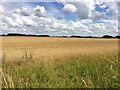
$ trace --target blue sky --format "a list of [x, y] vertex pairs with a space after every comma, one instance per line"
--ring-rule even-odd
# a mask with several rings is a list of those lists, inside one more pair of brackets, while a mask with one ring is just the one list
[[[66, 14], [65, 15], [62, 10], [64, 6], [62, 3], [54, 2], [47, 2], [49, 3], [43, 2], [38, 2], [36, 3], [31, 3], [32, 7], [35, 7], [37, 5], [44, 6], [46, 9], [48, 13], [55, 14], [54, 16], [59, 18], [63, 18], [66, 20], [76, 20], [77, 19], [77, 15], [74, 13], [70, 13]], [[55, 12], [51, 12], [54, 11], [55, 11], [56, 8], [57, 11]], [[63, 15], [63, 13], [64, 14], [64, 18]], [[60, 12], [56, 12], [58, 11], [59, 11]]]
[[116, 35], [117, 35], [118, 32], [117, 27], [117, 23], [118, 11], [116, 3], [110, 3], [102, 2], [98, 4], [93, 1], [95, 0], [89, 0], [93, 2], [91, 2], [85, 3], [87, 2], [64, 2], [66, 3], [60, 2], [21, 2], [23, 3], [18, 2], [12, 3], [14, 2], [8, 3], [4, 3], [0, 4], [0, 13], [1, 25], [2, 33], [7, 33], [14, 32], [19, 33], [34, 34], [38, 34], [63, 35], [70, 35], [74, 32], [77, 35], [85, 35], [100, 36], [105, 34]]

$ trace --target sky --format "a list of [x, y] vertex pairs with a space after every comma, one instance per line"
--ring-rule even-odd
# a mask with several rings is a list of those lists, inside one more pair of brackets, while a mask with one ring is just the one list
[[112, 2], [105, 2], [98, 0], [83, 0], [80, 2], [69, 2], [66, 0], [57, 0], [54, 2], [1, 2], [0, 5], [0, 34], [16, 33], [27, 34], [43, 35], [58, 36], [69, 36], [73, 35], [82, 36], [97, 36], [110, 35], [114, 36], [118, 35], [118, 24], [120, 20], [119, 20], [120, 15], [118, 11], [120, 10], [118, 6], [120, 5], [120, 3], [117, 3], [119, 0]]

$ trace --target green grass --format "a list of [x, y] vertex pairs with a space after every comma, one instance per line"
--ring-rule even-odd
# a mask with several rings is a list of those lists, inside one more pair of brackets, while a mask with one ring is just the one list
[[118, 79], [119, 76], [118, 71], [120, 68], [118, 64], [118, 57], [115, 55], [107, 55], [109, 56], [90, 57], [85, 57], [78, 60], [74, 59], [76, 60], [57, 61], [54, 64], [46, 66], [42, 65], [38, 65], [30, 66], [28, 63], [33, 61], [31, 59], [30, 61], [19, 65], [19, 64], [15, 62], [13, 63], [4, 63], [3, 66], [3, 85], [2, 83], [3, 88], [44, 88], [109, 88], [116, 88], [120, 87], [120, 82]]

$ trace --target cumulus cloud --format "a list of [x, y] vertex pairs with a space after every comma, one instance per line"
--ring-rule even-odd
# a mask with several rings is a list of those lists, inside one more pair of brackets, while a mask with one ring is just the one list
[[41, 17], [45, 17], [47, 14], [45, 9], [44, 6], [38, 6], [38, 5], [34, 8], [35, 12], [35, 15]]
[[[82, 3], [78, 5], [79, 9], [78, 7], [78, 15], [80, 19], [85, 19], [89, 18], [92, 14], [93, 9], [94, 11], [94, 4], [91, 3], [94, 1], [90, 0], [92, 1], [87, 3]], [[81, 7], [81, 8], [80, 9], [80, 7]]]
[[104, 19], [108, 16], [106, 16], [106, 12], [101, 13], [97, 11], [94, 11], [90, 18], [94, 20], [103, 19]]
[[72, 13], [76, 12], [77, 8], [77, 7], [72, 4], [67, 4], [63, 7], [63, 11], [66, 13]]
[[23, 25], [23, 21], [19, 18], [16, 18], [15, 21], [17, 23], [20, 25]]
[[[21, 14], [25, 16], [29, 16], [31, 14], [29, 9], [25, 7], [22, 7], [22, 9], [20, 11]], [[18, 12], [19, 12], [19, 11], [18, 10]]]
[[[74, 11], [74, 13], [77, 7], [77, 15], [78, 15], [79, 19], [86, 19], [89, 18], [92, 15], [92, 11], [94, 10], [94, 6], [95, 6], [94, 0], [90, 0], [88, 1], [88, 0], [82, 0], [82, 2], [68, 2], [67, 0], [62, 0], [61, 2], [66, 6], [63, 8], [63, 11], [65, 8], [66, 7], [66, 11], [70, 12], [70, 9], [72, 12]], [[74, 9], [72, 8], [72, 9], [68, 7], [68, 5], [71, 6], [68, 4], [75, 5], [71, 7], [74, 7]], [[66, 7], [67, 4], [67, 7]], [[73, 10], [72, 9], [73, 9]]]
[[17, 22], [16, 24], [15, 21], [13, 21], [11, 17], [5, 17], [2, 19], [3, 23], [9, 24], [7, 25], [11, 26], [15, 27], [13, 26], [18, 26]]
[[101, 23], [97, 23], [91, 24], [89, 26], [89, 30], [90, 28], [92, 32], [93, 31], [97, 36], [98, 34], [102, 36], [103, 35], [105, 34], [116, 35], [118, 34], [118, 21], [116, 20], [101, 20], [100, 19]]
[[33, 26], [34, 24], [33, 20], [29, 17], [23, 17], [21, 18], [25, 26]]

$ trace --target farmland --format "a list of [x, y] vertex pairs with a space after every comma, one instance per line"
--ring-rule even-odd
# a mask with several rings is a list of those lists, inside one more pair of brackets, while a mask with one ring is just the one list
[[28, 37], [10, 36], [8, 37], [2, 37], [1, 48], [2, 46], [2, 64], [2, 79], [3, 83], [2, 84], [3, 88], [56, 88], [88, 88], [104, 88], [111, 87], [115, 88], [120, 87], [120, 85], [118, 79], [119, 76], [118, 71], [120, 69], [118, 63], [118, 39], [111, 39], [89, 38], [68, 38], [46, 37]]

